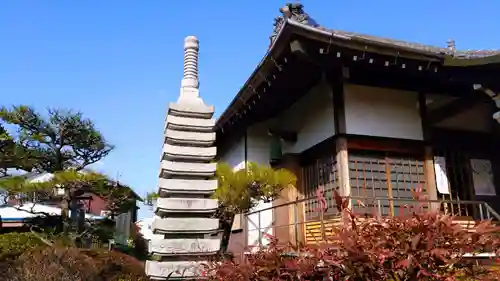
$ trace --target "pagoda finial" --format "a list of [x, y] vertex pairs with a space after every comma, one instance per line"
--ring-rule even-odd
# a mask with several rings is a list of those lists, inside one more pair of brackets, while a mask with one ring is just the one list
[[198, 76], [198, 63], [199, 43], [198, 39], [194, 36], [187, 36], [184, 41], [184, 72], [183, 79], [181, 83], [182, 88], [194, 88], [198, 89], [199, 85]]
[[450, 51], [453, 53], [455, 53], [456, 49], [456, 44], [455, 40], [451, 39], [446, 42], [447, 43], [447, 47], [449, 50]]

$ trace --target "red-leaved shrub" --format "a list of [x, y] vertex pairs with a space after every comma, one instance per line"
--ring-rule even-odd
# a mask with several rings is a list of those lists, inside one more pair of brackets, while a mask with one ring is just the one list
[[283, 280], [294, 281], [305, 280], [318, 281], [331, 280], [376, 281], [388, 280], [393, 281], [433, 280], [440, 281], [467, 280], [487, 281], [500, 280], [500, 275], [493, 267], [480, 265], [468, 255], [481, 253], [500, 254], [500, 229], [490, 221], [485, 221], [468, 229], [454, 223], [452, 217], [437, 212], [418, 210], [411, 210], [400, 216], [383, 218], [379, 217], [359, 218], [346, 208], [347, 202], [336, 195], [337, 205], [344, 218], [344, 226], [338, 229], [332, 229], [331, 239], [318, 248], [300, 248], [280, 247], [273, 238], [267, 248], [248, 255], [246, 261], [239, 264], [229, 260], [215, 263], [207, 267], [207, 276], [213, 280], [226, 281]]

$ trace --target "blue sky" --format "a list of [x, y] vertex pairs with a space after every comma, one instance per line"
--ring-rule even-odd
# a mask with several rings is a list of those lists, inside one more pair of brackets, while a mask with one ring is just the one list
[[[29, 1], [18, 0], [0, 2], [0, 100], [2, 105], [19, 104], [32, 105], [42, 110], [48, 107], [59, 107], [76, 109], [93, 119], [98, 127], [116, 147], [115, 151], [95, 167], [129, 184], [140, 194], [156, 189], [164, 121], [167, 103], [177, 99], [182, 75], [183, 40], [186, 35], [196, 35], [200, 41], [200, 91], [205, 101], [216, 106], [218, 115], [222, 112], [253, 70], [267, 50], [274, 17], [279, 14], [278, 9], [287, 1], [269, 0], [237, 1], [222, 0], [214, 1], [199, 0], [99, 1], [95, 0], [81, 1]], [[307, 12], [320, 24], [327, 27], [441, 46], [450, 38], [454, 39], [459, 49], [500, 49], [500, 0], [415, 1], [331, 0], [302, 0]], [[139, 213], [141, 218], [151, 213], [144, 206]]]

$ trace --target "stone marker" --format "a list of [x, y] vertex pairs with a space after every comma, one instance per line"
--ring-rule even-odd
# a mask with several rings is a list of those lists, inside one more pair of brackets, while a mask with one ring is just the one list
[[193, 279], [201, 275], [202, 265], [209, 257], [217, 254], [220, 248], [220, 238], [209, 238], [209, 234], [216, 233], [219, 227], [219, 220], [213, 217], [218, 205], [217, 201], [209, 198], [218, 186], [215, 177], [216, 164], [214, 160], [216, 154], [214, 126], [216, 122], [212, 119], [214, 108], [205, 104], [199, 95], [198, 68], [198, 40], [192, 36], [185, 38], [184, 51], [184, 76], [182, 81], [180, 94], [177, 103], [171, 103], [166, 117], [165, 134], [160, 171], [159, 190], [160, 197], [157, 202], [155, 210], [155, 217], [152, 224], [152, 233], [164, 235], [164, 239], [154, 239], [150, 241], [149, 248], [150, 253], [161, 258], [161, 261], [147, 261], [145, 266], [147, 275], [154, 280]]

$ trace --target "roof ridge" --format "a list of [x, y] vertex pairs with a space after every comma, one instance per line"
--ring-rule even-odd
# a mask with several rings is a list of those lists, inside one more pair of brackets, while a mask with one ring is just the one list
[[271, 39], [271, 44], [276, 39], [279, 29], [283, 27], [282, 19], [288, 19], [305, 26], [309, 26], [318, 30], [319, 31], [324, 31], [343, 36], [347, 36], [356, 39], [368, 40], [376, 43], [391, 44], [395, 46], [401, 47], [438, 54], [447, 55], [461, 59], [477, 59], [496, 55], [500, 55], [500, 49], [478, 50], [457, 50], [455, 46], [455, 40], [450, 40], [447, 42], [448, 46], [444, 47], [437, 46], [390, 38], [340, 30], [328, 28], [320, 25], [305, 12], [302, 4], [296, 3], [287, 3], [285, 6], [279, 9], [281, 16], [275, 19], [274, 29], [270, 39]]

